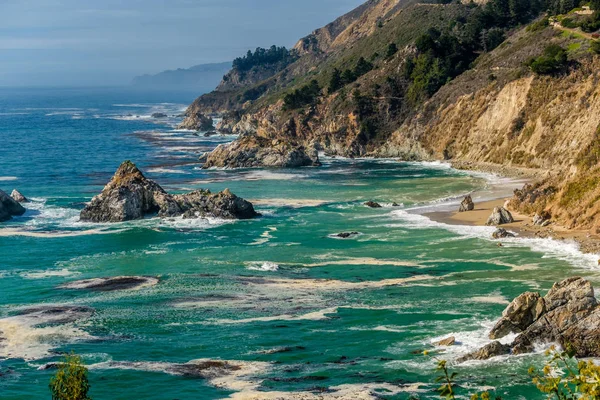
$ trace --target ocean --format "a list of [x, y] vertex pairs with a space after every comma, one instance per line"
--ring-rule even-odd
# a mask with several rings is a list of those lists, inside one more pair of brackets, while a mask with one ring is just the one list
[[[202, 170], [197, 160], [202, 153], [232, 140], [233, 136], [209, 137], [175, 129], [187, 104], [194, 99], [189, 93], [148, 93], [109, 89], [0, 89], [0, 189], [9, 192], [15, 188], [31, 199], [25, 215], [0, 225], [0, 399], [50, 398], [48, 383], [61, 354], [72, 351], [80, 355], [90, 370], [91, 396], [94, 400], [125, 399], [210, 399], [237, 398], [332, 399], [337, 398], [436, 399], [436, 360], [447, 359], [461, 386], [460, 395], [493, 388], [505, 399], [543, 399], [528, 378], [527, 367], [544, 363], [543, 347], [533, 354], [457, 364], [455, 359], [488, 343], [487, 334], [510, 300], [525, 291], [547, 291], [555, 281], [579, 274], [599, 284], [597, 257], [581, 254], [575, 245], [544, 239], [506, 239], [502, 248], [490, 239], [492, 228], [445, 225], [428, 219], [427, 212], [456, 206], [462, 195], [475, 192], [475, 201], [510, 192], [517, 183], [495, 176], [457, 171], [442, 163], [409, 163], [396, 161], [323, 157], [322, 168], [280, 169]], [[217, 192], [226, 188], [254, 203], [262, 218], [248, 221], [154, 219], [114, 224], [82, 223], [77, 216], [85, 204], [102, 189], [123, 160], [130, 160], [169, 192], [180, 193], [204, 187]], [[135, 275], [159, 278], [144, 287], [115, 291], [90, 291], [63, 287], [76, 280]], [[436, 348], [434, 342], [455, 335], [457, 346]], [[372, 210], [362, 204], [372, 199], [384, 207]], [[358, 232], [345, 240], [335, 236], [339, 232]], [[156, 111], [169, 115], [164, 120], [150, 117]], [[192, 365], [213, 365], [198, 373]]]

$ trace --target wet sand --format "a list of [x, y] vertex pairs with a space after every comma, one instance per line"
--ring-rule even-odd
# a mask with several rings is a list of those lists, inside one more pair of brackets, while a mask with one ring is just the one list
[[[558, 240], [573, 240], [579, 243], [582, 251], [588, 253], [596, 253], [600, 252], [600, 236], [591, 234], [588, 230], [575, 230], [553, 223], [546, 227], [537, 226], [533, 224], [532, 217], [516, 212], [508, 208], [516, 222], [502, 225], [502, 228], [517, 234], [520, 237], [533, 238], [531, 237], [546, 238], [552, 238]], [[501, 198], [493, 200], [475, 203], [475, 210], [466, 212], [450, 211], [444, 211], [432, 212], [425, 215], [435, 221], [451, 225], [484, 226], [492, 213], [495, 207], [502, 207], [507, 202], [508, 198]]]

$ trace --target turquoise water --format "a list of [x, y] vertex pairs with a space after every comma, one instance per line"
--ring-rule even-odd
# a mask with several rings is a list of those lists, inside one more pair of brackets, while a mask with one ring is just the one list
[[[324, 167], [293, 170], [200, 170], [196, 161], [198, 155], [234, 137], [205, 138], [173, 129], [190, 98], [177, 93], [134, 93], [116, 89], [0, 90], [1, 190], [18, 189], [33, 200], [26, 215], [0, 226], [0, 399], [50, 398], [47, 385], [53, 371], [38, 369], [69, 351], [78, 352], [89, 366], [93, 399], [348, 398], [435, 399], [435, 359], [420, 354], [436, 348], [431, 343], [454, 334], [460, 345], [431, 352], [437, 357], [451, 361], [487, 343], [486, 334], [509, 300], [526, 290], [547, 290], [554, 281], [578, 274], [600, 283], [596, 257], [583, 256], [572, 246], [541, 239], [509, 239], [501, 249], [489, 239], [489, 228], [450, 226], [432, 221], [422, 214], [456, 201], [457, 196], [477, 189], [489, 194], [497, 179], [455, 171], [442, 164], [403, 163], [390, 160], [351, 160], [324, 158]], [[182, 192], [202, 187], [217, 191], [226, 188], [254, 202], [264, 217], [253, 221], [149, 220], [110, 225], [79, 223], [78, 212], [104, 185], [124, 159], [130, 159], [170, 192]], [[526, 368], [544, 361], [540, 354], [453, 365], [463, 394], [492, 387], [506, 399], [543, 399], [531, 387]], [[104, 292], [60, 289], [61, 285], [82, 279], [126, 275], [159, 276], [159, 284], [135, 290]], [[202, 378], [175, 374], [172, 366], [200, 359], [229, 360], [241, 369]], [[46, 305], [83, 306], [93, 309], [67, 321], [40, 314], [22, 315], [24, 309]], [[357, 231], [361, 235], [343, 240], [330, 235], [346, 231]], [[369, 199], [383, 203], [382, 209], [369, 209], [361, 204]], [[148, 116], [158, 110], [171, 116], [160, 122]]]

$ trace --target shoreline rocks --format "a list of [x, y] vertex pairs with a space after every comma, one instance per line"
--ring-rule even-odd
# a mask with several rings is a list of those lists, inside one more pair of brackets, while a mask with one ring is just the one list
[[16, 201], [19, 203], [28, 203], [29, 201], [25, 196], [21, 194], [18, 190], [14, 189], [11, 193], [11, 197]]
[[467, 195], [462, 201], [459, 208], [459, 212], [462, 212], [473, 211], [475, 207], [475, 205], [470, 195]]
[[185, 129], [199, 131], [210, 131], [214, 130], [214, 123], [213, 118], [198, 112], [199, 113], [188, 114], [182, 123], [178, 127], [178, 129]]
[[491, 215], [485, 224], [489, 226], [494, 225], [498, 225], [507, 224], [515, 222], [513, 217], [511, 213], [506, 208], [502, 207], [495, 207]]
[[259, 216], [250, 202], [236, 196], [227, 189], [221, 192], [214, 194], [207, 190], [199, 190], [186, 194], [172, 195], [167, 192], [155, 182], [146, 178], [131, 161], [123, 162], [113, 177], [100, 194], [94, 197], [90, 203], [81, 211], [80, 220], [90, 222], [120, 222], [141, 219], [148, 215], [156, 215], [163, 218], [167, 217], [200, 218], [211, 217], [227, 219], [250, 219]]
[[520, 354], [533, 352], [535, 344], [556, 342], [564, 348], [571, 346], [577, 357], [600, 357], [600, 305], [594, 295], [594, 290], [590, 282], [580, 277], [573, 277], [554, 284], [548, 293], [542, 297], [539, 293], [527, 292], [514, 299], [504, 311], [501, 318], [492, 329], [489, 334], [491, 340], [500, 340], [510, 334], [519, 334], [511, 344], [502, 344], [496, 341], [475, 352], [469, 354], [460, 359], [459, 362], [475, 359], [484, 359], [503, 354]]
[[10, 220], [15, 216], [20, 216], [24, 214], [26, 210], [22, 205], [13, 198], [6, 193], [0, 189], [0, 222], [4, 222]]
[[224, 168], [239, 168], [270, 167], [293, 168], [307, 166], [318, 166], [320, 164], [317, 151], [309, 151], [303, 146], [296, 145], [276, 140], [272, 140], [252, 134], [247, 134], [230, 143], [220, 145], [207, 155], [205, 162], [202, 168], [209, 168], [213, 167]]
[[516, 236], [514, 234], [509, 232], [505, 229], [501, 228], [499, 228], [492, 234], [492, 238], [494, 239], [511, 238]]

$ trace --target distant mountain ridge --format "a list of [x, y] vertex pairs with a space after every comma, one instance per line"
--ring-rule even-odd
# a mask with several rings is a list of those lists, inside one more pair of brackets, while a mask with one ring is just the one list
[[154, 75], [148, 74], [135, 77], [132, 81], [132, 86], [145, 89], [170, 89], [191, 91], [204, 92], [208, 92], [214, 89], [221, 81], [224, 75], [228, 73], [232, 67], [232, 62], [224, 62], [222, 63], [214, 63], [197, 65], [186, 69], [167, 70]]

